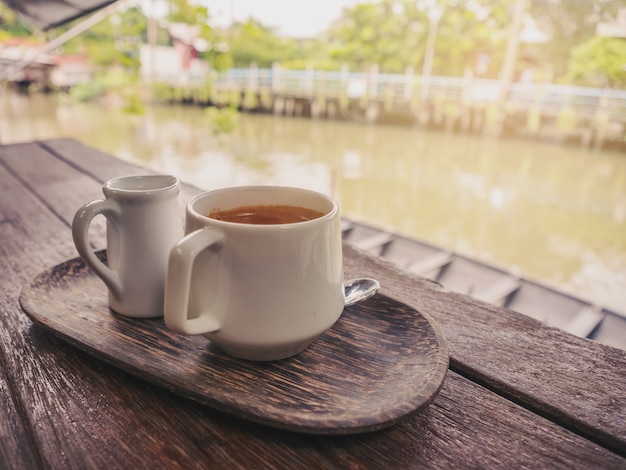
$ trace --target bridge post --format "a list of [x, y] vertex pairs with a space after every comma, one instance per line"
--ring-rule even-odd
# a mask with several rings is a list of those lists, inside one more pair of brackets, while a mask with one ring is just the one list
[[281, 68], [279, 63], [273, 63], [272, 65], [271, 88], [274, 93], [277, 93], [281, 88]]
[[406, 103], [411, 103], [412, 93], [413, 95], [414, 69], [411, 67], [407, 67], [405, 71], [404, 77], [403, 98]]
[[251, 63], [248, 70], [249, 70], [247, 84], [247, 88], [250, 90], [254, 90], [254, 91], [258, 90], [258, 67], [256, 63]]
[[375, 98], [378, 94], [378, 81], [379, 65], [373, 65], [369, 67], [368, 80], [368, 94], [370, 98]]
[[313, 66], [309, 63], [307, 63], [304, 76], [304, 90], [305, 94], [312, 97], [314, 88], [314, 79], [315, 71]]

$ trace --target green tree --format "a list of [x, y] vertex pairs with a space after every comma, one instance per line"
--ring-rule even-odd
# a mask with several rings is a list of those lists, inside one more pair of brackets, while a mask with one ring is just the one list
[[198, 25], [205, 26], [209, 29], [208, 25], [210, 17], [208, 7], [189, 2], [188, 0], [169, 0], [169, 12], [167, 18], [169, 21], [174, 22], [184, 23], [192, 25]]
[[428, 21], [425, 13], [417, 9], [415, 2], [384, 0], [379, 3], [363, 3], [344, 10], [341, 19], [328, 32], [333, 45], [332, 56], [337, 61], [349, 64], [352, 69], [365, 70], [368, 66], [376, 64], [385, 72], [403, 72], [407, 66], [416, 66], [422, 61]]
[[[132, 7], [113, 15], [101, 21], [85, 32], [65, 43], [62, 48], [63, 52], [67, 54], [73, 54], [80, 53], [88, 55], [93, 63], [103, 68], [107, 68], [116, 65], [131, 70], [136, 70], [139, 66], [138, 49], [141, 43], [145, 40], [147, 25], [146, 17], [138, 7]], [[72, 24], [60, 29], [60, 31], [70, 28]]]
[[345, 10], [341, 19], [330, 31], [334, 46], [333, 55], [335, 59], [349, 64], [352, 68], [361, 69], [377, 63], [382, 71], [400, 73], [410, 66], [416, 71], [420, 71], [424, 60], [426, 43], [430, 28], [436, 28], [435, 54], [433, 68], [433, 73], [441, 75], [460, 75], [469, 67], [474, 67], [478, 56], [488, 54], [491, 66], [490, 73], [495, 75], [501, 61], [507, 23], [507, 5], [500, 0], [446, 1], [430, 1], [385, 0], [375, 3], [364, 3]]
[[168, 22], [175, 23], [183, 23], [189, 25], [198, 27], [198, 34], [197, 38], [206, 41], [207, 48], [199, 51], [199, 58], [208, 61], [216, 70], [223, 70], [232, 66], [232, 60], [226, 38], [216, 29], [210, 26], [211, 18], [210, 11], [207, 7], [199, 4], [192, 3], [187, 0], [169, 0], [169, 13], [167, 17]]
[[529, 0], [529, 6], [528, 11], [535, 20], [539, 29], [549, 36], [550, 40], [534, 51], [537, 62], [551, 69], [552, 74], [558, 79], [567, 73], [570, 54], [574, 47], [585, 43], [595, 36], [597, 24], [601, 21], [614, 21], [619, 9], [626, 7], [626, 0]]
[[18, 37], [25, 38], [31, 36], [31, 31], [20, 21], [15, 12], [3, 3], [0, 1], [0, 41], [12, 37]]
[[437, 34], [433, 74], [449, 76], [461, 76], [468, 69], [475, 70], [480, 57], [488, 57], [488, 63], [486, 69], [481, 71], [482, 77], [497, 78], [501, 68], [507, 41], [510, 16], [510, 5], [500, 0], [484, 0], [469, 2], [444, 2], [441, 7], [442, 14]]
[[334, 70], [336, 71], [340, 69], [341, 64], [331, 58], [330, 53], [330, 48], [328, 42], [322, 38], [316, 38], [312, 39], [305, 39], [291, 40], [292, 45], [290, 57], [282, 60], [281, 65], [285, 68], [298, 69], [302, 70], [311, 65], [315, 70]]
[[253, 19], [249, 19], [247, 22], [234, 24], [230, 29], [229, 33], [230, 53], [235, 67], [246, 67], [255, 62], [260, 67], [269, 67], [275, 62], [282, 62], [292, 58], [294, 51], [293, 41], [291, 40], [279, 37], [274, 33], [273, 29], [265, 26]]
[[601, 87], [605, 86], [626, 88], [626, 39], [600, 37], [596, 36], [572, 49], [567, 77], [574, 83]]

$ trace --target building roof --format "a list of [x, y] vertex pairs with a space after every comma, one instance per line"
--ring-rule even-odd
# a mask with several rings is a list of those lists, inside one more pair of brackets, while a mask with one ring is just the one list
[[12, 9], [16, 11], [24, 20], [40, 29], [45, 30], [59, 26], [93, 12], [113, 3], [118, 0], [2, 0]]

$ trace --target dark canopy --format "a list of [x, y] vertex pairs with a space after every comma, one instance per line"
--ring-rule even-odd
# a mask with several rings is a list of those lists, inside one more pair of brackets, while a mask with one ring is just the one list
[[115, 2], [117, 0], [3, 0], [8, 6], [22, 16], [29, 22], [43, 30], [49, 29], [63, 24], [93, 12]]

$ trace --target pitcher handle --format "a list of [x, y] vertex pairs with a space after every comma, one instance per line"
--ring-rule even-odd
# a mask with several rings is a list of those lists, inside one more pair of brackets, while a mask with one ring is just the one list
[[120, 276], [97, 258], [89, 243], [89, 237], [88, 233], [90, 224], [95, 216], [101, 214], [114, 222], [119, 219], [120, 213], [119, 206], [114, 200], [98, 200], [90, 202], [81, 207], [75, 214], [72, 224], [72, 234], [74, 242], [78, 252], [85, 263], [88, 266], [101, 278], [112, 293], [117, 298], [121, 297], [122, 291], [122, 284]]

